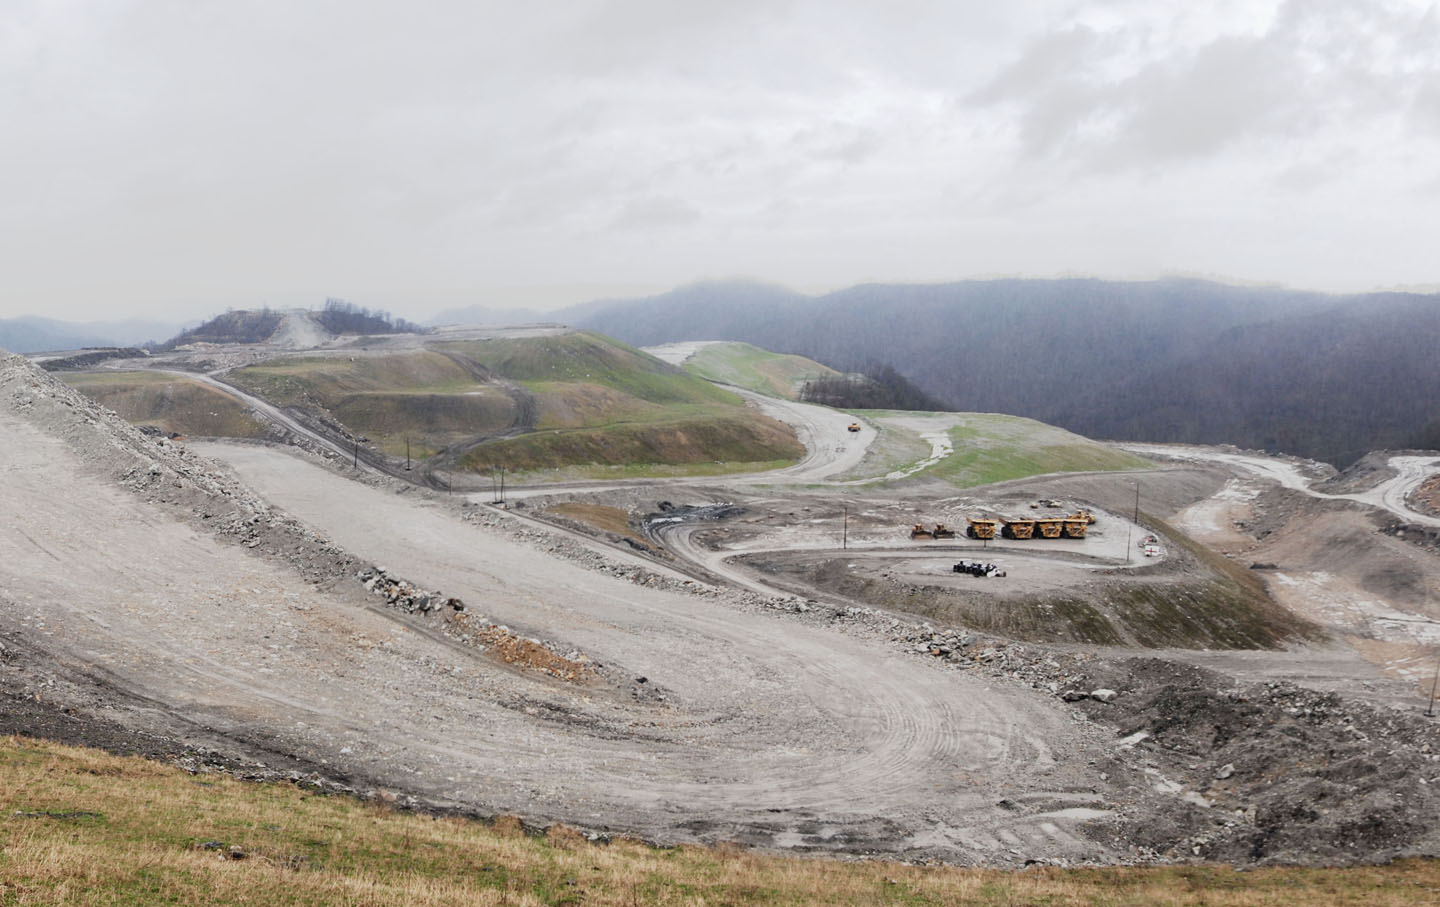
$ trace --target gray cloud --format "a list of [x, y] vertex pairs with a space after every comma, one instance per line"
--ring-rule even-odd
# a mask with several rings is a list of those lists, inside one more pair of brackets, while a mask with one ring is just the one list
[[702, 218], [698, 209], [680, 199], [672, 197], [648, 197], [629, 201], [620, 211], [613, 222], [615, 226], [624, 229], [655, 229], [691, 226]]
[[1035, 38], [1018, 57], [965, 100], [972, 107], [1005, 106], [1015, 111], [1019, 145], [1030, 155], [1068, 155], [1090, 167], [1153, 165], [1176, 159], [1208, 157], [1253, 138], [1308, 142], [1341, 122], [1352, 131], [1358, 122], [1375, 122], [1405, 114], [1417, 84], [1431, 84], [1440, 72], [1440, 47], [1419, 37], [1434, 32], [1435, 10], [1418, 10], [1404, 5], [1289, 2], [1280, 7], [1268, 27], [1256, 33], [1222, 34], [1195, 46], [1154, 45], [1152, 32], [1141, 27], [1102, 35], [1078, 24]]
[[[311, 303], [331, 292], [421, 318], [426, 299], [558, 283], [670, 285], [704, 275], [741, 274], [815, 287], [863, 278], [943, 280], [978, 273], [1144, 273], [1169, 267], [1328, 286], [1434, 282], [1430, 254], [1418, 238], [1440, 231], [1440, 213], [1416, 191], [1440, 177], [1440, 27], [1434, 4], [1401, 0], [1156, 4], [1147, 0], [1021, 0], [1003, 5], [979, 0], [793, 0], [702, 5], [644, 0], [566, 0], [526, 6], [492, 0], [255, 0], [240, 5], [160, 0], [10, 0], [0, 40], [0, 119], [8, 128], [0, 150], [0, 315], [37, 311], [100, 315], [112, 308], [189, 316], [251, 301]], [[1258, 211], [1292, 244], [1261, 260], [1237, 243], [1236, 211]], [[1371, 209], [1409, 227], [1393, 236], [1353, 215]], [[1330, 250], [1384, 241], [1363, 259], [1371, 275]]]

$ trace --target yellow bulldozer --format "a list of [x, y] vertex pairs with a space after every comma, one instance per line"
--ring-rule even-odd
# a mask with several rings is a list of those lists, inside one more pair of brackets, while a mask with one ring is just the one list
[[913, 524], [910, 536], [912, 540], [945, 539], [954, 539], [956, 534], [954, 530], [941, 523], [937, 523], [932, 530], [926, 528], [924, 524]]

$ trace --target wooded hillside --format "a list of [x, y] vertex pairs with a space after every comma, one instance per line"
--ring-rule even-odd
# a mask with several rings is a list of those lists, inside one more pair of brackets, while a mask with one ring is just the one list
[[647, 299], [617, 302], [585, 314], [576, 323], [643, 345], [683, 340], [737, 340], [810, 357], [845, 371], [869, 362], [887, 362], [918, 387], [956, 410], [1002, 412], [1028, 416], [1096, 438], [1230, 444], [1295, 453], [1345, 466], [1371, 449], [1422, 446], [1434, 442], [1440, 420], [1440, 296], [1394, 293], [1339, 296], [1272, 288], [1237, 287], [1187, 278], [1133, 283], [1075, 279], [971, 281], [937, 285], [864, 285], [813, 298], [778, 287], [745, 283], [705, 283]]

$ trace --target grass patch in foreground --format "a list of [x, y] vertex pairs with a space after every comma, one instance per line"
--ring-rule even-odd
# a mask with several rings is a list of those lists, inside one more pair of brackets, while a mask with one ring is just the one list
[[1007, 871], [769, 856], [725, 846], [660, 848], [625, 839], [594, 845], [573, 830], [559, 825], [542, 836], [527, 835], [513, 819], [490, 823], [405, 813], [346, 797], [325, 797], [292, 785], [245, 783], [223, 776], [193, 776], [159, 763], [8, 736], [0, 746], [0, 904], [176, 904], [319, 905], [698, 905], [709, 904], [1110, 905], [1406, 905], [1435, 902], [1440, 889], [1440, 862], [1414, 859], [1380, 867], [1337, 869], [1264, 868], [1242, 873], [1216, 866]]

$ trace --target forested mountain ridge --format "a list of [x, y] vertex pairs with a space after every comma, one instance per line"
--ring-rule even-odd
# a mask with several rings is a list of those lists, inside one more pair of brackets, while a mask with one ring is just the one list
[[1007, 279], [932, 285], [863, 285], [812, 298], [780, 287], [748, 283], [705, 283], [642, 300], [618, 301], [585, 312], [576, 323], [642, 345], [697, 339], [737, 340], [810, 357], [842, 370], [873, 361], [890, 363], [917, 386], [957, 410], [992, 411], [1028, 416], [1096, 438], [1234, 444], [1304, 455], [1344, 466], [1373, 449], [1424, 446], [1440, 424], [1440, 295], [1382, 293], [1342, 296], [1266, 287], [1243, 287], [1189, 279], [1136, 282]]

